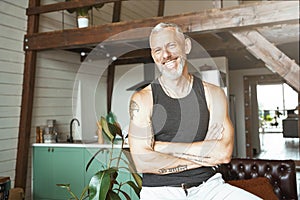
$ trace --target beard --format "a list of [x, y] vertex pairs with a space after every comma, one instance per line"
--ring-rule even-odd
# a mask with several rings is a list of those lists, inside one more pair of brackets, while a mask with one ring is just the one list
[[176, 69], [177, 70], [168, 70], [167, 68], [160, 64], [157, 64], [158, 68], [162, 75], [163, 76], [169, 79], [174, 80], [179, 78], [182, 74], [185, 63], [185, 59], [183, 57], [179, 57], [179, 63]]

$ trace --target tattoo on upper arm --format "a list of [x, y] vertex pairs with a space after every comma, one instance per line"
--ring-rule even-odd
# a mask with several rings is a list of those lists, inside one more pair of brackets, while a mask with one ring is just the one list
[[159, 169], [159, 170], [158, 172], [162, 174], [169, 173], [176, 173], [181, 172], [187, 170], [187, 165], [178, 165], [177, 167], [169, 168], [165, 168]]
[[130, 103], [129, 109], [130, 117], [131, 121], [133, 119], [137, 112], [139, 112], [139, 107], [137, 103], [135, 101], [131, 100]]

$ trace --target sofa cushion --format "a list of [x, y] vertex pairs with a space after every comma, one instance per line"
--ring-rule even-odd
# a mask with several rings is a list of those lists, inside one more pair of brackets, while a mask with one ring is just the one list
[[233, 180], [226, 182], [234, 186], [238, 187], [247, 191], [260, 197], [265, 200], [274, 200], [278, 199], [273, 190], [273, 188], [268, 179], [269, 178], [263, 177], [257, 177], [259, 178], [255, 178], [243, 180]]

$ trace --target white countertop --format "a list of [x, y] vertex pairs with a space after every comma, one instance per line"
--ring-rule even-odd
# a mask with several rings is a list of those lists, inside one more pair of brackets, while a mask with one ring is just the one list
[[[86, 148], [111, 148], [112, 146], [111, 144], [107, 144], [89, 143], [35, 143], [31, 145], [34, 147], [69, 147]], [[114, 144], [114, 148], [121, 148], [121, 144]], [[124, 144], [123, 148], [129, 148], [129, 146], [128, 144]]]

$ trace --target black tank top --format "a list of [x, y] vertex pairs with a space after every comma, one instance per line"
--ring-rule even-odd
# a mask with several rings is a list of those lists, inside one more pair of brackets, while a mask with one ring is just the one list
[[[185, 97], [177, 99], [169, 97], [163, 90], [157, 79], [151, 83], [153, 98], [152, 126], [154, 134], [155, 141], [178, 142], [184, 142], [188, 143], [196, 141], [203, 141], [207, 133], [209, 118], [209, 113], [206, 101], [202, 80], [194, 76], [193, 86], [191, 92]], [[192, 183], [205, 181], [216, 173], [211, 167], [201, 167], [194, 169], [185, 171], [178, 173], [168, 174], [162, 175], [146, 173], [143, 174], [143, 186], [148, 186], [152, 187], [157, 186], [174, 186], [181, 185], [181, 183]]]

